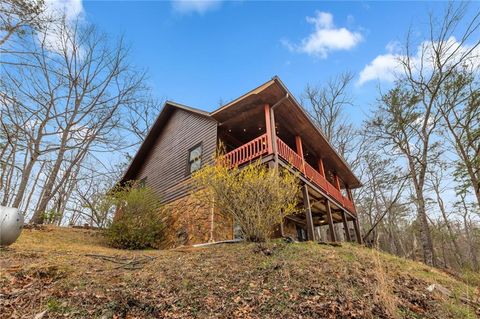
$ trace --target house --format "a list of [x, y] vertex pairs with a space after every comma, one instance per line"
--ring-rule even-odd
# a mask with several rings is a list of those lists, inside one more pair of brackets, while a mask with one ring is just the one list
[[192, 199], [190, 177], [193, 172], [213, 162], [217, 147], [221, 141], [227, 152], [225, 156], [232, 165], [244, 165], [254, 160], [259, 160], [267, 165], [280, 167], [297, 172], [302, 186], [302, 195], [299, 201], [304, 207], [302, 213], [287, 217], [278, 230], [278, 235], [289, 235], [301, 240], [318, 240], [322, 233], [332, 241], [336, 241], [342, 232], [345, 239], [350, 241], [354, 235], [357, 241], [361, 242], [359, 226], [351, 190], [362, 185], [343, 158], [338, 154], [278, 77], [275, 78], [210, 113], [173, 102], [167, 102], [124, 175], [121, 181], [141, 180], [159, 194], [163, 202], [175, 208], [179, 220], [175, 227], [176, 236], [186, 243], [233, 238], [233, 222], [221, 218], [212, 207], [197, 207]]

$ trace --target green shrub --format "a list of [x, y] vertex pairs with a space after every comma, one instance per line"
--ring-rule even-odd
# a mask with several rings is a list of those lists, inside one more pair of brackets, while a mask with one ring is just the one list
[[117, 208], [117, 213], [111, 225], [106, 231], [106, 235], [109, 245], [116, 248], [129, 249], [137, 249], [160, 248], [164, 239], [166, 218], [166, 211], [156, 194], [149, 187], [136, 187], [138, 183], [131, 183], [123, 187], [118, 187], [109, 194], [109, 197]]

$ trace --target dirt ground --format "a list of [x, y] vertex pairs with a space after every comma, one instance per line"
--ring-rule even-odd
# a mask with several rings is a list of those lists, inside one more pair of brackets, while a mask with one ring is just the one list
[[228, 244], [199, 248], [186, 247], [163, 251], [131, 251], [112, 249], [105, 246], [101, 232], [92, 230], [47, 227], [41, 230], [24, 230], [18, 242], [10, 247], [0, 250], [0, 318], [266, 318], [477, 318], [480, 314], [480, 274], [456, 275], [428, 267], [420, 263], [402, 259], [352, 244], [343, 244], [340, 248], [310, 243], [289, 243], [275, 241], [259, 246], [255, 244]]

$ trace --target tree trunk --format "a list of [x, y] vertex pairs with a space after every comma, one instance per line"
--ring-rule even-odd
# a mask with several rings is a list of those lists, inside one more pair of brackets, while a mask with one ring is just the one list
[[435, 259], [432, 239], [427, 217], [426, 213], [425, 202], [422, 189], [416, 188], [417, 200], [417, 219], [419, 223], [420, 229], [420, 237], [423, 253], [423, 259], [426, 264], [431, 266], [435, 266]]
[[61, 165], [63, 161], [63, 157], [65, 152], [65, 148], [63, 146], [60, 150], [52, 170], [49, 175], [46, 183], [44, 187], [44, 190], [40, 199], [39, 204], [30, 221], [30, 223], [39, 224], [43, 224], [44, 220], [44, 214], [47, 207], [48, 203], [52, 197], [52, 190], [56, 179], [60, 170]]
[[449, 240], [453, 246], [453, 254], [457, 263], [457, 265], [461, 268], [463, 265], [463, 259], [461, 255], [460, 256], [461, 251], [459, 246], [452, 228], [448, 219], [443, 201], [441, 197], [438, 189], [435, 189], [435, 190], [437, 197], [437, 202], [438, 204], [444, 221], [449, 235]]
[[465, 213], [464, 211], [463, 218], [464, 224], [466, 237], [469, 249], [469, 252], [471, 257], [472, 269], [475, 271], [479, 271], [480, 269], [477, 254], [477, 252], [474, 246], [473, 239], [472, 241], [470, 230], [470, 226], [467, 219], [468, 210], [467, 209], [464, 202], [463, 202], [465, 209]]

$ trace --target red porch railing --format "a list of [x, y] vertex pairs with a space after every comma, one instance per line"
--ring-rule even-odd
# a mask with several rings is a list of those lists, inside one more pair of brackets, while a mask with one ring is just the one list
[[277, 140], [277, 150], [279, 155], [281, 156], [301, 172], [304, 172], [304, 168], [303, 161], [302, 157], [299, 155], [280, 139], [277, 136], [276, 142]]
[[223, 160], [231, 166], [231, 167], [240, 165], [253, 160], [267, 153], [268, 153], [268, 144], [267, 134], [264, 134], [251, 141], [235, 149], [228, 153], [223, 156]]
[[[323, 176], [309, 164], [305, 162], [303, 158], [299, 155], [284, 142], [277, 137], [277, 147], [278, 155], [292, 165], [293, 167], [302, 172], [305, 177], [329, 195], [339, 204], [345, 208], [350, 212], [355, 213], [355, 209], [353, 203], [346, 197], [333, 185]], [[268, 149], [268, 139], [267, 134], [264, 134], [251, 141], [231, 151], [223, 156], [223, 160], [231, 167], [238, 166], [256, 159], [269, 153]]]
[[349, 211], [355, 214], [355, 209], [353, 203], [346, 197], [344, 197], [340, 190], [339, 190], [334, 186], [323, 176], [316, 170], [312, 166], [307, 163], [293, 150], [285, 143], [277, 137], [277, 144], [278, 152], [279, 156], [291, 164], [296, 168], [303, 173], [306, 178], [315, 184], [334, 199], [338, 203]]

